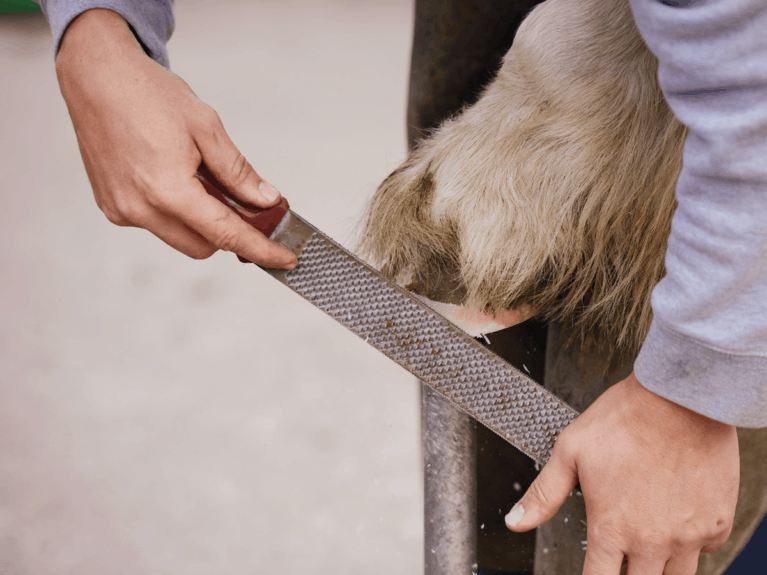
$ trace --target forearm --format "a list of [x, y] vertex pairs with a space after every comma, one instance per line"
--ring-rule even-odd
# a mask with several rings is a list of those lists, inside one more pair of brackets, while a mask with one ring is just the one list
[[96, 8], [108, 9], [120, 15], [129, 24], [142, 46], [149, 56], [165, 67], [169, 67], [169, 62], [166, 44], [172, 34], [174, 26], [173, 0], [40, 0], [39, 3], [51, 27], [56, 55], [58, 54], [62, 39], [69, 25], [83, 12]]
[[712, 418], [740, 426], [767, 427], [767, 253], [767, 64], [767, 6], [756, 0], [693, 2], [679, 9], [654, 0], [631, 0], [637, 24], [648, 46], [659, 57], [659, 80], [665, 96], [678, 118], [689, 127], [682, 169], [677, 185], [678, 208], [674, 216], [666, 259], [667, 275], [653, 291], [654, 322], [635, 366], [638, 380], [651, 391]]

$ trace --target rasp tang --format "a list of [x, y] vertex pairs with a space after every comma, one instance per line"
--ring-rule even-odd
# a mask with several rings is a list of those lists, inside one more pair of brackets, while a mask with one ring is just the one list
[[[299, 264], [292, 270], [261, 268], [319, 308], [417, 377], [448, 398], [463, 410], [541, 464], [549, 459], [556, 437], [579, 413], [531, 379], [355, 256], [287, 208], [285, 200], [280, 206], [264, 213], [266, 218], [248, 217], [238, 210], [241, 217], [296, 254]], [[223, 197], [222, 189], [212, 190], [215, 180], [202, 168], [200, 178], [208, 192], [236, 209], [236, 202]]]

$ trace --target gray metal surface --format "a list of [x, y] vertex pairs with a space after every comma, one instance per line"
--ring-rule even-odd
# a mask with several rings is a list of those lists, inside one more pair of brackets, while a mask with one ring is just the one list
[[562, 401], [429, 308], [412, 298], [406, 291], [387, 279], [292, 212], [288, 213], [270, 238], [297, 253], [299, 265], [293, 270], [266, 270], [271, 274], [453, 402], [462, 409], [538, 462], [545, 463], [548, 459], [557, 436], [579, 414]]
[[422, 429], [424, 477], [424, 575], [466, 575], [477, 572], [477, 538], [476, 515], [477, 490], [476, 467], [476, 421], [427, 384], [422, 384]]

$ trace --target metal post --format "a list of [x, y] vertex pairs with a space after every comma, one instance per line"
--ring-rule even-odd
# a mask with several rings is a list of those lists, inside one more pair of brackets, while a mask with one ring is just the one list
[[476, 421], [454, 406], [444, 397], [427, 385], [422, 384], [422, 430], [424, 473], [425, 550], [425, 575], [465, 575], [477, 572], [476, 533]]
[[[483, 85], [491, 78], [511, 43], [518, 24], [539, 0], [415, 0], [414, 33], [407, 121], [410, 149], [431, 129], [477, 99]], [[425, 575], [465, 575], [476, 571], [477, 551], [476, 498], [476, 423], [424, 384], [422, 407], [422, 431], [425, 491]]]

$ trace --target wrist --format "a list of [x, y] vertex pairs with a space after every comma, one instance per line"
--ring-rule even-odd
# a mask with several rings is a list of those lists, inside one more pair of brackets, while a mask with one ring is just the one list
[[688, 431], [696, 430], [708, 433], [727, 432], [735, 429], [734, 426], [712, 419], [706, 416], [665, 398], [645, 388], [637, 379], [633, 372], [626, 381], [632, 393], [648, 416], [662, 425], [676, 424]]
[[77, 16], [68, 26], [62, 38], [56, 60], [56, 69], [60, 79], [63, 72], [72, 67], [84, 62], [89, 66], [102, 62], [106, 62], [117, 56], [139, 54], [143, 54], [143, 50], [123, 17], [111, 10], [96, 8], [84, 12]]

